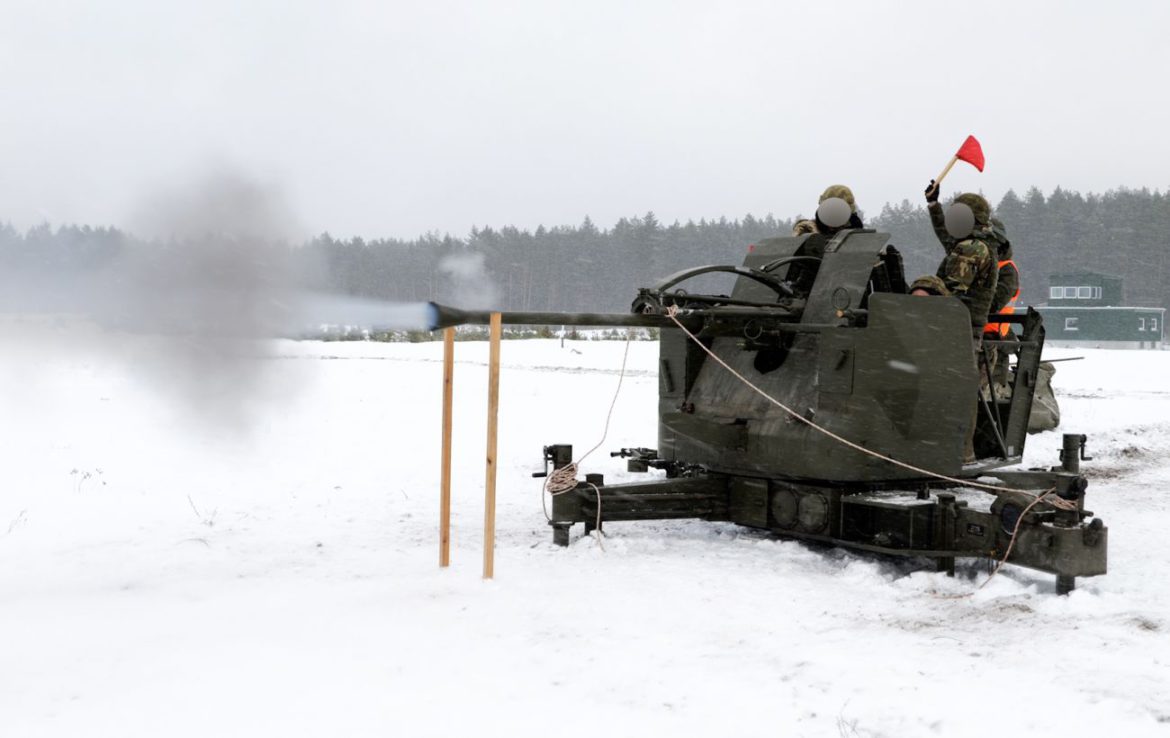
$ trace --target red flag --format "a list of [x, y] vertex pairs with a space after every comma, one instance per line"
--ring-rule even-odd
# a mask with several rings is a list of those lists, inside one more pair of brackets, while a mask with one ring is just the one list
[[980, 143], [973, 135], [969, 135], [955, 155], [958, 159], [972, 164], [978, 171], [983, 172], [985, 161], [983, 152]]

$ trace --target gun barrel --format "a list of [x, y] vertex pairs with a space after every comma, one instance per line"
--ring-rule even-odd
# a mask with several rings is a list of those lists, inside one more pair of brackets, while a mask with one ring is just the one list
[[[675, 325], [667, 316], [652, 314], [537, 312], [501, 311], [501, 323], [508, 325], [563, 325], [586, 326], [642, 327], [665, 327]], [[485, 325], [489, 323], [492, 311], [467, 311], [430, 302], [432, 322], [431, 329], [436, 330], [459, 325]]]

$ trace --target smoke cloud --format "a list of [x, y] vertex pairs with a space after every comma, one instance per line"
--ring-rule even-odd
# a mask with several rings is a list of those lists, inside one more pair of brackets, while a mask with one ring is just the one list
[[[17, 342], [53, 343], [58, 352], [98, 351], [132, 363], [135, 373], [150, 387], [178, 401], [201, 421], [240, 427], [259, 403], [281, 393], [267, 381], [277, 336], [287, 334], [305, 296], [298, 287], [305, 274], [319, 267], [307, 261], [307, 253], [288, 244], [296, 235], [296, 220], [277, 189], [236, 172], [221, 170], [147, 197], [130, 221], [136, 233], [150, 240], [129, 239], [101, 266], [66, 264], [31, 269], [6, 279], [4, 308], [15, 313], [53, 315], [55, 330], [45, 331], [43, 323], [23, 323], [24, 336], [9, 336]], [[87, 323], [100, 325], [104, 332], [62, 329]], [[126, 333], [139, 339], [127, 342]]]
[[448, 276], [451, 281], [452, 296], [451, 303], [469, 309], [491, 309], [497, 307], [499, 300], [499, 293], [486, 267], [485, 256], [481, 253], [468, 253], [448, 256], [441, 260], [438, 267], [441, 272]]

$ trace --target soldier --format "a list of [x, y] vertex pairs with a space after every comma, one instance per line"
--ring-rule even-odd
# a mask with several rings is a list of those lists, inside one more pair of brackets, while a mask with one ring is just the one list
[[[856, 205], [852, 191], [844, 185], [831, 185], [821, 194], [815, 218], [798, 220], [793, 227], [793, 237], [822, 234], [825, 238], [809, 238], [798, 246], [793, 255], [798, 256], [822, 257], [829, 238], [844, 229], [863, 227], [856, 210]], [[788, 266], [787, 279], [798, 291], [806, 294], [811, 289], [819, 268], [819, 261], [812, 264], [799, 261]]]
[[[938, 185], [932, 181], [925, 191], [935, 232], [947, 253], [936, 274], [952, 294], [965, 304], [970, 314], [974, 365], [978, 373], [983, 331], [998, 282], [998, 272], [990, 224], [990, 206], [986, 199], [976, 193], [965, 193], [958, 196], [945, 214], [938, 202]], [[962, 461], [968, 463], [975, 461], [974, 443], [979, 401], [977, 396], [972, 404], [970, 427], [964, 441]]]
[[[995, 243], [998, 271], [997, 287], [989, 311], [989, 316], [1001, 314], [1013, 314], [1015, 310], [1015, 302], [1018, 298], [1020, 290], [1020, 280], [1018, 268], [1014, 261], [1012, 246], [1006, 235], [1006, 230], [1002, 221], [995, 217], [990, 217], [989, 221], [991, 234]], [[1006, 337], [1010, 330], [1010, 323], [987, 323], [984, 332], [986, 337]]]
[[934, 275], [925, 275], [916, 279], [909, 287], [909, 294], [916, 296], [950, 296], [950, 293], [942, 279]]
[[[938, 187], [933, 181], [926, 191], [928, 207], [935, 232], [947, 253], [937, 273], [953, 296], [957, 297], [967, 306], [970, 313], [973, 337], [978, 348], [997, 287], [998, 277], [994, 237], [990, 225], [990, 206], [986, 199], [976, 193], [963, 193], [956, 198], [949, 214], [945, 214], [938, 202]], [[965, 216], [972, 218], [972, 223], [963, 222]], [[966, 210], [956, 207], [960, 205], [965, 206]]]
[[[1014, 314], [1015, 302], [1018, 298], [1020, 282], [1018, 268], [1013, 259], [1013, 250], [1002, 221], [989, 214], [985, 231], [987, 243], [993, 248], [997, 271], [997, 284], [988, 309], [988, 321], [983, 328], [983, 340], [1011, 340], [1010, 323], [995, 322], [992, 316], [1003, 314]], [[925, 192], [932, 224], [936, 235], [945, 246], [954, 240], [946, 229], [944, 212], [938, 202], [938, 187], [933, 180]], [[1002, 347], [998, 347], [990, 358], [995, 384], [1003, 386], [1007, 385], [1008, 351]], [[968, 193], [957, 200], [967, 197], [986, 204], [986, 200], [976, 195]]]
[[[994, 320], [994, 316], [1014, 314], [1020, 291], [1020, 278], [1011, 243], [1007, 237], [1004, 223], [994, 216], [989, 219], [992, 235], [996, 242], [998, 261], [998, 283], [990, 310], [989, 320]], [[1028, 425], [1028, 433], [1034, 433], [1057, 428], [1060, 420], [1060, 409], [1052, 387], [1051, 379], [1056, 370], [1052, 363], [1044, 361], [1038, 365], [1032, 409]], [[1003, 345], [998, 345], [991, 355], [991, 369], [992, 387], [997, 397], [1010, 397], [1010, 383], [1012, 378], [1009, 373], [1010, 351]], [[1016, 341], [1010, 329], [1011, 323], [989, 322], [984, 328], [984, 340]]]
[[[997, 286], [989, 307], [989, 315], [1014, 313], [1014, 302], [1018, 298], [1020, 282], [1018, 268], [1013, 259], [1012, 245], [1006, 235], [1006, 230], [1002, 221], [990, 215], [990, 205], [980, 196], [968, 193], [955, 200], [960, 201], [965, 197], [981, 201], [988, 213], [986, 232], [988, 245], [993, 247], [998, 269]], [[926, 198], [934, 232], [944, 246], [954, 240], [946, 230], [944, 210], [938, 203], [938, 187], [933, 179], [926, 189]], [[1010, 331], [1010, 323], [986, 323], [983, 332], [1004, 336]]]
[[[857, 209], [853, 193], [846, 185], [832, 185], [824, 190], [818, 202], [818, 210], [813, 219], [803, 219], [796, 222], [793, 229], [793, 236], [817, 233], [828, 235], [832, 235], [844, 228], [862, 228], [863, 224], [857, 213]], [[849, 214], [847, 222], [835, 226], [827, 225], [821, 219], [821, 208], [827, 201], [834, 198], [842, 200], [849, 205]]]
[[[1011, 323], [998, 321], [996, 316], [1014, 314], [1016, 301], [1019, 297], [1020, 283], [1018, 268], [1013, 259], [1012, 243], [1008, 240], [1003, 222], [994, 216], [989, 219], [990, 229], [997, 255], [998, 279], [996, 290], [989, 311], [989, 321], [984, 328], [983, 341], [1010, 341], [1017, 340], [1011, 330]], [[1009, 386], [1010, 379], [1008, 371], [1011, 353], [1004, 345], [1000, 344], [989, 355], [991, 382], [997, 397], [1007, 397], [1010, 393]]]

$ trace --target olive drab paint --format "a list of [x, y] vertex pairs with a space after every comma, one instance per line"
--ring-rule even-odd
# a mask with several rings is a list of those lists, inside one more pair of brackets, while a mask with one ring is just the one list
[[[686, 517], [728, 521], [789, 537], [835, 544], [883, 554], [934, 558], [940, 569], [953, 573], [955, 557], [992, 557], [1057, 575], [1057, 591], [1068, 592], [1077, 577], [1105, 574], [1107, 528], [1083, 506], [1087, 482], [1072, 458], [1051, 470], [1016, 470], [1024, 449], [1045, 333], [1041, 315], [1031, 308], [998, 318], [1016, 326], [1018, 341], [985, 341], [978, 363], [972, 361], [971, 317], [964, 303], [952, 296], [910, 296], [900, 255], [885, 233], [848, 228], [831, 235], [817, 233], [761, 240], [739, 265], [711, 265], [682, 270], [638, 291], [629, 314], [567, 313], [503, 313], [503, 323], [643, 326], [659, 328], [659, 418], [657, 448], [622, 448], [611, 455], [628, 458], [629, 471], [662, 470], [666, 477], [608, 486], [600, 474], [589, 474], [573, 488], [552, 498], [550, 523], [555, 543], [568, 545], [570, 527], [582, 522], [587, 533], [600, 523]], [[693, 277], [722, 272], [736, 277], [731, 295], [694, 294], [683, 286]], [[988, 352], [999, 348], [1010, 354], [1006, 392], [988, 392]], [[435, 306], [436, 326], [485, 322], [488, 315]], [[566, 467], [573, 460], [571, 446], [550, 443], [543, 452], [546, 470]], [[977, 462], [963, 465], [960, 458], [976, 404], [974, 443]]]

